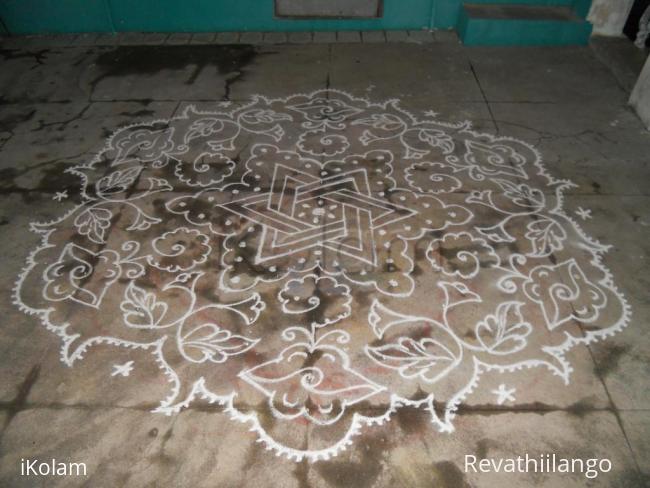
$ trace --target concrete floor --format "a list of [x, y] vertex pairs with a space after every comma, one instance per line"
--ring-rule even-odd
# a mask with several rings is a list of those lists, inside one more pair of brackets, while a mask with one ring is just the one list
[[[4, 317], [0, 335], [0, 487], [116, 487], [164, 486], [383, 487], [641, 487], [650, 484], [650, 135], [626, 104], [629, 94], [589, 48], [465, 48], [449, 32], [410, 42], [138, 45], [143, 39], [123, 39], [114, 47], [96, 37], [5, 40], [0, 51], [0, 302]], [[344, 350], [365, 374], [354, 378], [367, 389], [386, 390], [350, 407], [341, 418], [342, 428], [312, 421], [304, 414], [293, 421], [270, 410], [263, 394], [236, 373], [271, 360], [291, 338], [281, 337], [282, 329], [300, 323], [298, 312], [282, 301], [296, 283], [274, 281], [276, 270], [249, 265], [245, 279], [267, 278], [244, 293], [230, 273], [228, 286], [218, 285], [225, 212], [209, 214], [218, 223], [208, 241], [201, 223], [187, 230], [196, 241], [187, 260], [174, 260], [172, 249], [147, 262], [147, 280], [122, 278], [108, 289], [108, 270], [48, 288], [68, 267], [52, 268], [70, 243], [82, 245], [88, 237], [86, 258], [110, 267], [111, 249], [155, 235], [126, 223], [130, 199], [143, 195], [141, 207], [176, 230], [175, 217], [160, 211], [197, 193], [205, 173], [179, 179], [172, 164], [117, 181], [109, 178], [110, 162], [153, 161], [163, 139], [138, 141], [138, 126], [124, 131], [102, 151], [107, 139], [119, 127], [161, 119], [153, 128], [164, 133], [168, 119], [186, 113], [191, 121], [202, 116], [186, 111], [191, 104], [200, 112], [240, 110], [256, 92], [271, 99], [334, 88], [349, 93], [322, 95], [345, 101], [343, 131], [350, 140], [382, 110], [363, 105], [393, 98], [434, 132], [433, 145], [419, 158], [401, 153], [406, 142], [374, 142], [394, 156], [395, 175], [456, 150], [445, 145], [475, 138], [510, 159], [499, 175], [542, 189], [528, 192], [526, 205], [542, 194], [570, 217], [555, 234], [565, 236], [537, 257], [570, 288], [601, 283], [586, 304], [581, 288], [558, 309], [557, 294], [527, 304], [510, 330], [516, 339], [534, 331], [537, 349], [497, 364], [532, 366], [535, 359], [553, 367], [494, 367], [468, 392], [452, 418], [444, 417], [456, 392], [467, 384], [467, 361], [437, 383], [430, 377], [432, 366], [421, 369], [422, 377], [360, 360], [365, 345], [381, 345], [369, 326], [397, 327], [395, 323], [430, 324], [420, 334], [444, 334], [439, 280], [465, 284], [485, 300], [450, 317], [461, 328], [483, 319], [485, 331], [500, 319], [491, 261], [480, 261], [482, 272], [462, 274], [465, 260], [445, 262], [443, 225], [418, 223], [431, 246], [412, 250], [415, 266], [394, 278], [406, 288], [412, 274], [415, 291], [407, 297], [391, 296], [388, 267], [368, 284], [357, 273], [336, 274], [324, 292], [344, 291], [307, 317], [326, 328], [344, 327], [353, 336]], [[195, 264], [214, 281], [190, 295], [208, 304], [251, 300], [218, 315], [238, 336], [208, 335], [193, 353], [156, 355], [156, 349], [118, 346], [149, 343], [164, 312], [186, 307], [189, 276], [157, 307], [168, 272], [190, 271]], [[613, 470], [588, 481], [582, 474], [517, 474], [463, 472], [464, 455], [497, 458], [554, 453], [561, 457], [610, 458]], [[432, 181], [404, 180], [413, 189], [400, 195], [413, 200], [465, 205], [485, 227], [490, 221], [473, 192], [488, 190], [484, 179], [457, 168], [448, 174], [464, 186], [431, 196]], [[88, 200], [80, 190], [80, 178], [65, 169], [93, 161], [84, 171], [90, 188], [117, 188], [125, 197], [110, 218], [97, 211], [90, 221], [77, 220], [78, 206]], [[396, 394], [422, 406], [398, 406], [386, 423], [364, 426], [334, 458], [313, 460], [344, 437], [354, 412], [381, 417]], [[192, 390], [192, 379], [207, 377], [205, 397], [172, 414], [152, 413], [170, 394], [170, 379], [155, 360], [164, 357], [181, 382], [176, 400], [180, 403]], [[87, 463], [89, 473], [84, 477], [27, 477], [19, 475], [21, 458]], [[302, 103], [306, 124], [314, 108], [314, 97], [257, 104], [280, 115], [277, 119], [293, 149], [306, 128], [281, 118], [290, 103]], [[552, 177], [572, 181], [562, 200], [532, 164], [518, 172], [517, 153], [535, 160], [534, 145]], [[131, 327], [128, 341], [104, 341], [74, 355], [80, 340], [113, 336], [149, 307], [150, 329]], [[254, 144], [270, 142], [269, 135], [249, 131], [231, 150], [224, 142], [218, 150], [254, 155]], [[308, 277], [317, 292], [329, 274], [298, 273], [293, 250], [280, 271], [291, 271], [289, 278]], [[601, 255], [577, 229], [611, 247], [602, 259], [614, 282], [600, 281], [604, 272], [592, 258]], [[226, 407], [211, 402], [225, 384], [240, 395]], [[471, 121], [475, 132], [510, 138], [499, 141], [438, 122]], [[551, 360], [544, 347], [560, 345], [568, 336], [575, 337], [571, 348]], [[29, 222], [50, 222], [57, 230], [42, 241]], [[503, 264], [519, 248], [491, 242]], [[219, 357], [205, 342], [228, 341], [229, 352]], [[632, 313], [628, 327], [618, 332], [627, 312], [618, 292], [624, 294]], [[559, 268], [571, 258], [582, 264], [583, 274]], [[225, 204], [237, 198], [231, 190], [211, 194]], [[29, 252], [50, 241], [23, 273]], [[298, 303], [310, 283], [300, 282], [293, 299]], [[236, 160], [233, 177], [244, 178], [243, 162]], [[448, 354], [458, 339], [438, 339]], [[25, 276], [15, 299], [11, 298], [17, 276]], [[371, 176], [370, 184], [385, 184], [385, 174]], [[237, 422], [230, 415], [255, 417], [255, 422]], [[507, 228], [524, 241], [525, 228]], [[496, 199], [521, 190], [502, 188]], [[526, 216], [526, 225], [538, 226], [537, 217]], [[316, 160], [325, 161], [326, 142]], [[107, 290], [101, 306], [94, 300]]]

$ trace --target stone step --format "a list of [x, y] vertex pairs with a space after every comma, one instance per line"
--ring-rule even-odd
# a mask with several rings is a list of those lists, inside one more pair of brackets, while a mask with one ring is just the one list
[[571, 7], [560, 5], [486, 3], [463, 3], [457, 26], [457, 30], [462, 41], [467, 45], [556, 45], [587, 44], [592, 28], [591, 24], [579, 16]]

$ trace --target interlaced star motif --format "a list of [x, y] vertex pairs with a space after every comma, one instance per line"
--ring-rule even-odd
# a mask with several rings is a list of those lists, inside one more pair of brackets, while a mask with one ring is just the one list
[[332, 174], [326, 170], [321, 170], [316, 176], [278, 164], [275, 168], [271, 187], [268, 192], [239, 199], [220, 205], [224, 210], [243, 217], [264, 227], [260, 245], [256, 257], [257, 263], [311, 248], [323, 247], [350, 256], [375, 267], [377, 258], [374, 246], [374, 232], [387, 227], [396, 222], [414, 215], [412, 210], [372, 196], [366, 170], [362, 169]]
[[[172, 415], [198, 401], [217, 402], [230, 417], [247, 425], [267, 447], [293, 460], [327, 460], [353, 444], [354, 437], [389, 420], [397, 409], [408, 406], [424, 409], [431, 415], [431, 435], [454, 432], [454, 413], [465, 398], [481, 387], [481, 376], [498, 371], [502, 375], [549, 374], [568, 384], [572, 368], [565, 354], [574, 346], [609, 337], [628, 323], [631, 311], [601, 260], [607, 248], [589, 237], [563, 209], [563, 193], [573, 183], [549, 176], [536, 149], [522, 141], [473, 132], [470, 122], [444, 123], [430, 110], [423, 121], [401, 108], [396, 100], [376, 104], [332, 89], [278, 99], [255, 96], [246, 104], [220, 104], [217, 111], [205, 112], [191, 106], [178, 117], [127, 126], [115, 132], [95, 158], [70, 170], [80, 177], [80, 190], [67, 189], [78, 204], [54, 221], [31, 225], [41, 236], [14, 288], [14, 302], [60, 338], [62, 361], [73, 367], [96, 348], [130, 348], [131, 361], [105, 368], [122, 383], [136, 381], [155, 370], [171, 388], [154, 411]], [[494, 392], [497, 403], [515, 402], [514, 389], [502, 385]], [[141, 389], [144, 403], [151, 389]], [[137, 360], [139, 375], [130, 375]]]

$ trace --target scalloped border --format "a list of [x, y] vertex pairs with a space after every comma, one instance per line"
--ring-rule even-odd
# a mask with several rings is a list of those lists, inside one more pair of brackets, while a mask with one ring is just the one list
[[[62, 339], [61, 360], [70, 367], [93, 345], [105, 343], [135, 349], [151, 350], [158, 365], [173, 385], [170, 393], [154, 411], [171, 415], [188, 406], [197, 396], [222, 406], [231, 419], [250, 425], [249, 430], [258, 436], [258, 442], [277, 455], [297, 462], [305, 459], [311, 462], [331, 459], [351, 445], [353, 437], [359, 434], [364, 426], [383, 425], [402, 406], [424, 407], [432, 414], [432, 421], [442, 433], [454, 432], [453, 420], [460, 405], [478, 386], [481, 376], [488, 371], [507, 372], [544, 366], [568, 383], [572, 368], [563, 355], [578, 344], [586, 345], [614, 335], [628, 325], [631, 319], [631, 306], [614, 283], [612, 273], [603, 265], [602, 258], [609, 248], [587, 235], [577, 222], [563, 210], [564, 190], [576, 186], [571, 180], [554, 178], [544, 166], [541, 154], [535, 147], [519, 139], [474, 131], [470, 121], [454, 123], [431, 120], [421, 120], [399, 106], [400, 99], [392, 98], [380, 103], [373, 103], [368, 98], [358, 97], [344, 91], [330, 88], [317, 90], [307, 93], [296, 93], [283, 98], [271, 98], [258, 94], [251, 95], [249, 102], [225, 111], [200, 111], [192, 104], [188, 105], [180, 115], [169, 118], [135, 122], [118, 128], [106, 140], [105, 144], [88, 163], [66, 168], [66, 172], [80, 177], [82, 202], [65, 212], [61, 217], [44, 222], [30, 222], [30, 230], [41, 235], [40, 244], [29, 253], [26, 262], [12, 288], [12, 303], [24, 313], [38, 316], [44, 326]], [[446, 402], [443, 419], [439, 418], [434, 407], [434, 397], [432, 393], [422, 400], [412, 401], [392, 394], [389, 408], [379, 417], [367, 417], [355, 412], [347, 432], [335, 445], [319, 450], [300, 450], [284, 446], [275, 441], [262, 427], [255, 412], [249, 413], [240, 412], [234, 405], [235, 392], [225, 396], [216, 395], [205, 389], [203, 377], [194, 382], [188, 396], [179, 402], [172, 404], [180, 392], [180, 381], [177, 375], [165, 361], [161, 351], [166, 338], [147, 344], [142, 344], [102, 337], [89, 339], [78, 346], [73, 355], [69, 355], [68, 346], [77, 337], [66, 334], [68, 322], [58, 326], [51, 323], [49, 317], [54, 308], [34, 309], [24, 304], [20, 298], [20, 292], [27, 275], [36, 265], [35, 256], [43, 250], [54, 245], [47, 242], [51, 231], [45, 229], [63, 221], [92, 199], [86, 192], [88, 178], [80, 169], [93, 169], [105, 152], [111, 149], [114, 138], [127, 129], [145, 125], [166, 124], [173, 120], [188, 118], [190, 112], [201, 115], [218, 114], [231, 115], [254, 105], [261, 99], [268, 105], [301, 97], [312, 98], [316, 95], [334, 93], [347, 98], [352, 102], [361, 102], [368, 108], [373, 107], [385, 109], [390, 105], [393, 109], [407, 117], [412, 124], [430, 123], [443, 127], [469, 133], [473, 136], [486, 138], [490, 141], [512, 141], [527, 147], [536, 157], [534, 164], [538, 175], [547, 179], [547, 187], [555, 187], [556, 205], [551, 211], [567, 219], [582, 238], [593, 246], [591, 263], [605, 275], [598, 283], [614, 292], [622, 305], [622, 314], [616, 323], [606, 329], [585, 332], [583, 337], [577, 338], [569, 335], [561, 345], [543, 348], [563, 365], [562, 371], [542, 360], [527, 360], [510, 366], [488, 365], [474, 358], [474, 373], [468, 384]]]

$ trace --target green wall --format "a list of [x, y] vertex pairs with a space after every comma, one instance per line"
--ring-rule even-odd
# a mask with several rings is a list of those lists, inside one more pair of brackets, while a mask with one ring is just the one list
[[326, 30], [418, 29], [432, 27], [450, 27], [454, 25], [459, 11], [461, 0], [384, 0], [384, 15], [377, 19], [331, 20], [291, 20], [274, 18], [274, 0], [0, 0], [0, 16], [8, 31], [13, 34], [72, 32], [148, 31], [154, 32], [207, 31], [279, 31]]

